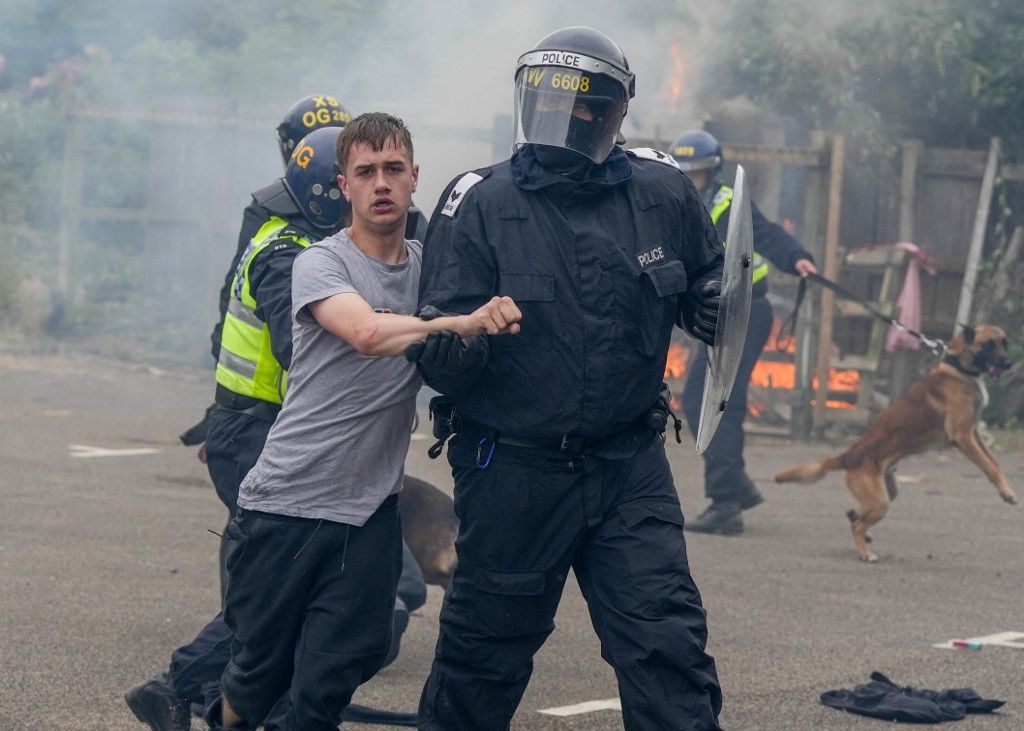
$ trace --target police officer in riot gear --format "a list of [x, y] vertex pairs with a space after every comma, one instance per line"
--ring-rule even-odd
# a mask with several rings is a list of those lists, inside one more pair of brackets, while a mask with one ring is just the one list
[[[744, 531], [741, 512], [762, 503], [763, 497], [745, 471], [743, 422], [746, 414], [748, 380], [770, 334], [772, 323], [772, 309], [767, 297], [767, 277], [771, 263], [782, 270], [802, 277], [816, 270], [811, 256], [798, 241], [777, 224], [770, 221], [752, 204], [753, 239], [755, 247], [751, 312], [742, 357], [728, 405], [713, 439], [703, 455], [705, 467], [705, 494], [713, 502], [695, 519], [687, 522], [686, 528], [691, 531], [735, 535]], [[700, 192], [721, 239], [725, 241], [732, 199], [732, 189], [721, 181], [723, 159], [721, 145], [715, 137], [703, 130], [693, 130], [682, 135], [673, 145], [672, 154], [679, 166], [692, 180]], [[707, 359], [705, 348], [697, 348], [692, 362], [688, 365], [682, 400], [685, 417], [692, 434], [696, 435], [699, 422]]]
[[[244, 211], [235, 251], [219, 295], [219, 318], [211, 334], [211, 349], [214, 359], [218, 359], [221, 337], [220, 333], [230, 296], [230, 286], [240, 258], [254, 235], [270, 215], [289, 216], [294, 214], [294, 205], [283, 187], [283, 179], [278, 179], [268, 186], [252, 193], [252, 200]], [[353, 117], [335, 97], [323, 94], [313, 94], [300, 99], [292, 105], [277, 128], [278, 145], [286, 168], [298, 141], [313, 131], [325, 127], [344, 127]], [[423, 213], [413, 205], [407, 219], [406, 238], [423, 241], [426, 233], [427, 221]]]
[[610, 38], [588, 27], [571, 27], [551, 33], [520, 58], [515, 77], [515, 151], [510, 160], [460, 176], [447, 187], [432, 218], [425, 245], [420, 297], [421, 317], [468, 312], [497, 294], [513, 297], [524, 315], [516, 338], [433, 335], [408, 355], [417, 359], [425, 380], [449, 399], [449, 422], [458, 432], [448, 445], [460, 523], [457, 567], [443, 610], [435, 660], [420, 701], [420, 729], [507, 729], [529, 679], [534, 655], [550, 632], [565, 578], [572, 567], [586, 600], [606, 658], [617, 672], [626, 728], [717, 728], [721, 696], [713, 659], [705, 651], [707, 632], [700, 596], [688, 571], [681, 510], [663, 446], [664, 412], [659, 397], [672, 326], [679, 323], [706, 342], [713, 342], [723, 248], [696, 191], [668, 155], [650, 150], [629, 152], [615, 145], [635, 79], [622, 52]]
[[336, 97], [318, 94], [301, 98], [292, 105], [277, 128], [277, 136], [283, 162], [286, 168], [297, 143], [314, 130], [324, 127], [343, 127], [352, 120], [352, 116], [340, 103]]
[[[209, 413], [205, 449], [208, 469], [219, 497], [229, 509], [229, 519], [235, 514], [239, 485], [259, 457], [284, 398], [292, 349], [291, 274], [293, 259], [310, 244], [336, 232], [345, 223], [349, 208], [336, 183], [336, 145], [341, 126], [316, 128], [294, 147], [283, 178], [254, 194], [254, 202], [264, 202], [270, 212], [239, 257], [233, 273], [220, 336], [216, 374], [216, 408]], [[204, 706], [209, 683], [216, 684], [230, 658], [231, 634], [220, 613], [191, 642], [174, 651], [168, 670], [130, 689], [124, 698], [138, 719], [158, 731], [177, 731], [190, 728], [190, 705]], [[395, 613], [395, 631], [388, 663], [394, 660], [410, 612], [426, 602], [426, 589], [422, 574], [407, 547], [403, 545], [403, 565]], [[264, 725], [268, 729], [280, 728], [289, 708], [285, 698], [277, 705]], [[233, 543], [225, 531], [222, 541], [222, 565]], [[371, 710], [356, 707], [355, 714]]]

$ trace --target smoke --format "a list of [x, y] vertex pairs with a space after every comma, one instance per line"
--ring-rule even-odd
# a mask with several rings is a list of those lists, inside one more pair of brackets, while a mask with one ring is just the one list
[[[431, 213], [444, 186], [457, 174], [501, 160], [510, 154], [515, 60], [550, 31], [569, 25], [591, 25], [621, 45], [638, 80], [623, 130], [627, 137], [668, 138], [701, 121], [693, 97], [701, 71], [693, 3], [653, 2], [644, 13], [609, 0], [491, 4], [460, 0], [444, 4], [395, 0], [365, 5], [349, 2], [297, 7], [261, 0], [215, 3], [186, 0], [176, 4], [86, 0], [74, 8], [52, 0], [22, 0], [19, 8], [0, 9], [0, 90], [38, 112], [113, 110], [129, 118], [79, 120], [79, 153], [67, 157], [68, 129], [52, 131], [50, 145], [31, 147], [42, 152], [49, 175], [40, 187], [63, 192], [59, 203], [38, 211], [28, 223], [55, 243], [68, 220], [77, 219], [73, 247], [35, 249], [24, 277], [47, 277], [65, 317], [65, 332], [108, 333], [145, 340], [151, 350], [173, 350], [190, 362], [205, 362], [205, 336], [216, 316], [216, 294], [234, 249], [241, 214], [250, 193], [283, 174], [273, 129], [294, 101], [313, 92], [337, 96], [350, 112], [387, 111], [401, 116], [412, 130], [421, 180], [415, 203]], [[73, 208], [135, 210], [144, 221], [106, 220]], [[68, 158], [78, 167], [78, 181], [66, 181]], [[61, 291], [68, 279], [74, 292]]]
[[[371, 4], [342, 2], [300, 7], [260, 0], [215, 3], [187, 0], [175, 4], [87, 0], [73, 7], [55, 0], [21, 1], [22, 13], [0, 10], [1, 85], [41, 104], [77, 83], [89, 92], [75, 96], [75, 106], [104, 106], [143, 116], [144, 121], [88, 121], [82, 153], [83, 205], [147, 207], [147, 224], [84, 224], [75, 263], [105, 262], [93, 287], [102, 303], [119, 302], [119, 317], [147, 320], [136, 329], [146, 334], [174, 332], [160, 342], [198, 360], [205, 357], [205, 335], [216, 314], [216, 293], [232, 254], [247, 195], [282, 175], [274, 129], [294, 100], [315, 92], [336, 95], [350, 112], [387, 111], [402, 116], [412, 131], [422, 178], [415, 202], [429, 213], [447, 182], [460, 173], [498, 161], [510, 154], [514, 62], [541, 38], [561, 26], [588, 25], [608, 34], [624, 51], [636, 76], [636, 92], [622, 129], [627, 138], [669, 141], [683, 130], [700, 125], [714, 101], [699, 95], [723, 57], [743, 50], [721, 47], [719, 19], [730, 19], [744, 0], [723, 0], [720, 14], [693, 0], [660, 0], [639, 7], [610, 0], [492, 4], [461, 0], [444, 3], [392, 0]], [[853, 3], [832, 3], [843, 12], [826, 13], [801, 0], [802, 14], [778, 4], [780, 34], [813, 28], [823, 40]], [[153, 121], [152, 114], [195, 115], [187, 124]], [[47, 165], [61, 171], [61, 144], [51, 144]], [[53, 205], [47, 209], [63, 221], [68, 213]], [[36, 222], [57, 232], [61, 221]], [[50, 190], [68, 189], [51, 179]], [[145, 288], [159, 282], [159, 295]], [[122, 263], [118, 277], [108, 273]]]
[[[611, 36], [624, 50], [637, 77], [637, 93], [623, 127], [627, 136], [654, 137], [666, 123], [666, 114], [691, 123], [697, 120], [686, 91], [695, 82], [696, 58], [679, 52], [685, 12], [672, 3], [654, 3], [655, 9], [644, 14], [621, 3], [600, 1], [553, 3], [531, 2], [491, 4], [460, 0], [444, 4], [394, 1], [386, 3], [360, 49], [332, 68], [324, 68], [309, 79], [310, 85], [336, 88], [352, 111], [384, 110], [400, 115], [412, 129], [421, 168], [420, 206], [431, 209], [445, 184], [458, 173], [497, 161], [511, 153], [511, 116], [513, 104], [513, 76], [517, 58], [552, 30], [571, 25], [589, 25]], [[475, 132], [459, 135], [459, 129]], [[678, 90], [670, 99], [670, 88]]]

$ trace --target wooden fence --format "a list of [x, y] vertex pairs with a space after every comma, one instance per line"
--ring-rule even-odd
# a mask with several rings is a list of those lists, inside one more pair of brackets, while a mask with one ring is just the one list
[[[144, 271], [160, 278], [169, 310], [202, 320], [205, 329], [236, 235], [240, 212], [252, 189], [280, 174], [270, 118], [240, 118], [188, 112], [164, 113], [127, 110], [86, 110], [78, 112], [68, 129], [64, 152], [55, 286], [68, 304], [74, 304], [77, 259], [82, 237], [115, 225], [132, 224], [140, 233], [136, 254]], [[724, 144], [727, 180], [738, 162], [748, 168], [755, 199], [770, 218], [789, 217], [799, 222], [798, 236], [816, 257], [820, 271], [869, 299], [877, 298], [883, 283], [879, 274], [843, 268], [845, 255], [863, 246], [911, 240], [933, 256], [940, 268], [937, 277], [923, 277], [923, 330], [947, 338], [976, 285], [971, 280], [988, 226], [988, 212], [996, 180], [1004, 184], [1024, 181], [1024, 166], [1002, 163], [997, 140], [989, 151], [928, 148], [913, 140], [905, 142], [896, 156], [848, 149], [845, 139], [813, 131], [804, 146]], [[798, 324], [794, 389], [789, 395], [788, 434], [805, 439], [841, 416], [825, 409], [828, 369], [850, 354], [880, 346], [869, 319], [852, 315], [848, 308], [838, 307], [831, 292], [812, 286]], [[142, 205], [127, 208], [97, 205], [89, 200], [89, 172], [97, 163], [91, 141], [97, 130], [117, 124], [146, 126], [149, 144], [144, 159]], [[435, 139], [489, 144], [498, 158], [509, 135], [507, 115], [496, 119], [493, 129], [429, 128], [420, 132]], [[881, 367], [894, 394], [916, 372], [914, 357], [882, 358]], [[796, 289], [795, 277], [773, 276], [771, 286], [776, 303], [792, 302]], [[797, 195], [780, 196], [782, 178], [796, 170]], [[669, 140], [635, 139], [629, 145], [667, 149]], [[865, 419], [877, 405], [858, 399], [856, 418]], [[197, 301], [196, 286], [208, 293]], [[1014, 192], [1023, 208], [1019, 185]]]

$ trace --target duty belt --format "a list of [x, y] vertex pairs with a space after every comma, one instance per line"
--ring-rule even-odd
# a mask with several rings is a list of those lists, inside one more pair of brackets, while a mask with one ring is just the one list
[[663, 384], [662, 394], [646, 413], [616, 433], [595, 438], [568, 434], [543, 437], [529, 437], [509, 435], [480, 423], [464, 419], [453, 403], [446, 396], [436, 396], [429, 401], [429, 416], [433, 423], [432, 432], [437, 441], [428, 449], [428, 455], [432, 460], [439, 456], [447, 440], [456, 433], [467, 431], [482, 437], [484, 441], [490, 440], [492, 444], [503, 444], [515, 447], [553, 451], [571, 455], [581, 455], [597, 447], [610, 444], [613, 440], [632, 437], [644, 430], [664, 435], [669, 417], [672, 419], [677, 441], [681, 441], [680, 434], [682, 424], [671, 409], [671, 395]]
[[595, 447], [607, 444], [616, 439], [633, 434], [638, 430], [646, 427], [643, 418], [629, 425], [621, 431], [610, 435], [597, 438], [591, 438], [567, 434], [548, 437], [529, 438], [507, 435], [481, 424], [473, 422], [465, 422], [464, 427], [467, 431], [478, 433], [497, 444], [524, 448], [557, 451], [572, 455], [581, 455]]
[[248, 415], [265, 422], [274, 423], [280, 411], [280, 405], [252, 397], [245, 396], [236, 393], [217, 383], [215, 394], [215, 402], [220, 408], [231, 411]]

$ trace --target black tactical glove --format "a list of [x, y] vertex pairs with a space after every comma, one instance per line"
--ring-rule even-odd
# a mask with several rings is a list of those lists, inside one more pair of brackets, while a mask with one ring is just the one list
[[462, 338], [452, 331], [437, 331], [429, 334], [425, 340], [411, 344], [406, 350], [406, 358], [412, 362], [417, 362], [425, 368], [445, 375], [456, 376], [468, 372], [478, 365], [482, 356], [481, 348], [471, 339]]
[[718, 280], [710, 280], [703, 283], [698, 290], [698, 300], [689, 328], [691, 335], [710, 346], [715, 345], [715, 333], [718, 320], [722, 283]]

